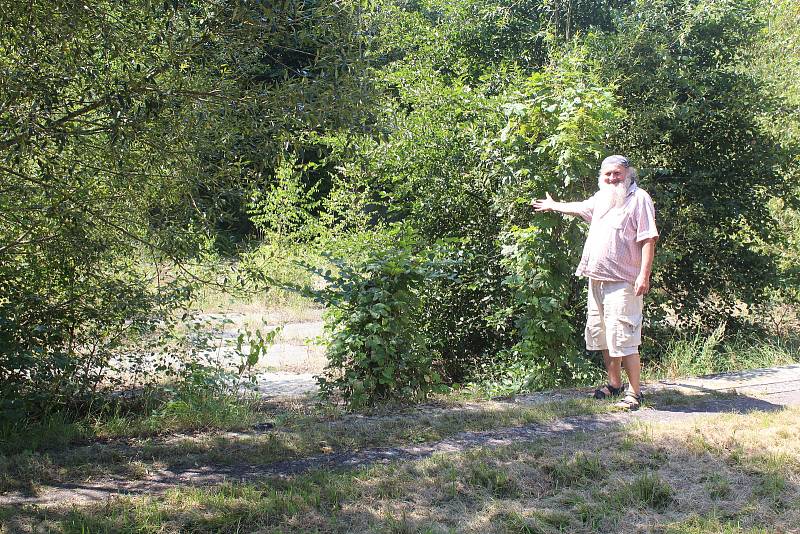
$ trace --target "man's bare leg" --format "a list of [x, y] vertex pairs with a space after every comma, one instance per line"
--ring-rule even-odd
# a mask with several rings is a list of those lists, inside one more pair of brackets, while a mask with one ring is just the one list
[[603, 350], [604, 365], [605, 365], [607, 372], [609, 384], [616, 388], [620, 388], [622, 384], [621, 369], [621, 362], [622, 358], [617, 357], [617, 358], [610, 357], [608, 350]]
[[621, 358], [616, 358], [619, 360], [624, 360], [624, 367], [630, 383], [630, 388], [638, 397], [640, 394], [640, 380], [641, 368], [640, 355], [637, 353]]

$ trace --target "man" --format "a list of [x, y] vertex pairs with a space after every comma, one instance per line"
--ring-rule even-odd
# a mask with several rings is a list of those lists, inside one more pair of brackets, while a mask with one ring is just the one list
[[545, 199], [533, 200], [532, 205], [536, 212], [557, 212], [568, 215], [580, 216], [591, 224], [576, 275], [589, 277], [587, 324], [585, 334], [587, 350], [602, 350], [609, 383], [594, 391], [594, 398], [616, 397], [623, 392], [621, 365], [624, 364], [630, 385], [618, 407], [634, 410], [639, 408], [643, 399], [640, 388], [640, 355], [643, 297], [650, 287], [650, 277], [656, 242], [659, 236], [655, 223], [655, 210], [650, 196], [636, 184], [636, 171], [625, 156], [613, 155], [603, 159], [598, 180], [600, 189], [593, 197], [582, 202], [556, 202], [547, 192]]

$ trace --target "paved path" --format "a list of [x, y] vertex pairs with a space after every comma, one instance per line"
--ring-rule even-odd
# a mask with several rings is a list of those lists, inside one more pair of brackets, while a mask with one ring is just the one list
[[[436, 453], [457, 452], [477, 447], [495, 447], [578, 432], [611, 431], [633, 421], [661, 422], [682, 421], [714, 413], [740, 413], [779, 410], [787, 406], [800, 406], [800, 364], [786, 367], [724, 374], [649, 385], [648, 390], [673, 390], [688, 393], [735, 391], [740, 395], [728, 397], [700, 397], [696, 402], [646, 409], [630, 413], [613, 413], [565, 418], [551, 423], [497, 429], [481, 432], [464, 432], [437, 442], [414, 445], [348, 451], [263, 465], [239, 465], [231, 466], [207, 465], [178, 470], [161, 469], [142, 480], [105, 479], [40, 488], [36, 495], [9, 492], [0, 496], [0, 505], [39, 505], [101, 502], [119, 495], [154, 495], [177, 486], [202, 486], [231, 482], [254, 481], [273, 476], [287, 476], [318, 468], [347, 469], [377, 463], [424, 458]], [[533, 404], [574, 396], [574, 392], [549, 392], [511, 398], [503, 402], [517, 404]]]
[[[800, 364], [783, 367], [751, 370], [718, 374], [701, 377], [662, 381], [650, 386], [650, 390], [670, 389], [686, 393], [697, 392], [728, 392], [772, 399], [782, 405], [782, 399], [786, 399], [789, 404], [800, 394]], [[316, 392], [318, 388], [313, 373], [293, 373], [277, 371], [258, 374], [258, 391], [267, 396], [294, 396], [310, 394]], [[541, 394], [540, 397], [545, 400], [553, 400], [553, 394]]]
[[259, 393], [264, 397], [273, 397], [300, 396], [312, 394], [318, 391], [318, 386], [313, 374], [309, 373], [304, 373], [298, 374], [280, 371], [276, 372], [261, 373], [257, 375], [256, 388]]
[[796, 404], [800, 396], [800, 364], [783, 367], [760, 369], [718, 374], [701, 377], [662, 382], [658, 386], [685, 392], [697, 391], [702, 392], [729, 392], [766, 399], [777, 404]]

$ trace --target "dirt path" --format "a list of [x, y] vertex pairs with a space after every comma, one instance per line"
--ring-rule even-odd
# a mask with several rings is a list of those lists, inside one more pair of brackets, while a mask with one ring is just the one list
[[[204, 314], [197, 319], [210, 331], [209, 349], [201, 354], [210, 364], [224, 368], [235, 368], [241, 361], [235, 350], [237, 336], [246, 329], [268, 331], [279, 327], [280, 331], [274, 343], [269, 346], [255, 367], [256, 387], [264, 397], [282, 397], [303, 395], [316, 392], [318, 388], [314, 376], [320, 374], [327, 364], [324, 347], [314, 342], [323, 332], [323, 323], [321, 318], [299, 322], [275, 322], [275, 318], [261, 314], [222, 313], [218, 314]], [[246, 354], [249, 350], [250, 346], [245, 342], [242, 349]]]
[[327, 363], [324, 347], [315, 344], [313, 340], [323, 333], [323, 322], [319, 320], [314, 322], [287, 323], [280, 325], [281, 331], [276, 343], [269, 347], [265, 356], [257, 366], [256, 389], [264, 398], [301, 396], [317, 393], [318, 387], [315, 376], [320, 374]]
[[[703, 397], [694, 403], [646, 409], [631, 413], [616, 413], [566, 418], [547, 424], [538, 424], [480, 432], [465, 432], [440, 441], [416, 445], [347, 451], [264, 465], [238, 465], [234, 466], [206, 465], [180, 470], [161, 470], [135, 481], [112, 478], [40, 487], [35, 495], [10, 492], [0, 496], [0, 505], [24, 505], [85, 504], [105, 501], [116, 496], [157, 495], [177, 486], [204, 486], [230, 482], [254, 481], [276, 476], [288, 476], [316, 469], [350, 469], [371, 464], [424, 458], [436, 453], [458, 452], [478, 447], [498, 447], [515, 443], [578, 433], [611, 432], [634, 421], [657, 422], [689, 421], [693, 418], [714, 413], [741, 413], [758, 410], [763, 411], [779, 410], [786, 406], [800, 406], [800, 365], [774, 370], [751, 371], [738, 377], [728, 375], [653, 385], [649, 390], [704, 391], [740, 390], [740, 395], [723, 397]], [[509, 404], [536, 403], [552, 399], [552, 395], [540, 394], [509, 399]]]

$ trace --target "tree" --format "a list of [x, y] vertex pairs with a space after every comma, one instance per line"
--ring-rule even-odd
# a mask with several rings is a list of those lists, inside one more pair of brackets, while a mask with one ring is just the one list
[[626, 154], [642, 168], [643, 181], [655, 200], [662, 239], [654, 272], [657, 303], [676, 314], [680, 324], [711, 328], [735, 316], [735, 310], [743, 303], [758, 303], [776, 279], [776, 259], [758, 245], [782, 236], [768, 210], [769, 199], [786, 194], [787, 185], [778, 172], [785, 164], [786, 153], [771, 134], [760, 126], [759, 117], [778, 104], [758, 78], [740, 68], [740, 59], [763, 27], [754, 2], [738, 0], [701, 0], [689, 2], [661, 0], [638, 3], [620, 22], [617, 32], [594, 39], [596, 56], [604, 66], [606, 79], [618, 82], [620, 103], [628, 114], [625, 127], [616, 132], [611, 142], [617, 152]]
[[[398, 220], [410, 226], [416, 239], [416, 254], [432, 254], [442, 261], [450, 261], [451, 276], [426, 279], [420, 295], [423, 313], [411, 327], [426, 334], [427, 346], [440, 355], [446, 380], [456, 383], [505, 368], [511, 361], [519, 364], [518, 386], [527, 382], [541, 386], [567, 383], [583, 372], [573, 326], [579, 294], [571, 279], [571, 261], [579, 244], [579, 223], [558, 224], [548, 219], [536, 223], [526, 202], [548, 190], [571, 195], [584, 192], [601, 154], [606, 130], [620, 117], [611, 92], [598, 80], [596, 69], [579, 47], [548, 45], [547, 56], [517, 65], [511, 60], [521, 46], [544, 46], [545, 26], [509, 32], [509, 41], [500, 46], [482, 44], [481, 54], [473, 53], [462, 29], [483, 20], [478, 13], [493, 13], [494, 6], [482, 7], [471, 1], [451, 5], [408, 6], [391, 4], [376, 16], [382, 23], [373, 57], [376, 89], [385, 88], [385, 104], [372, 133], [357, 137], [348, 152], [341, 152], [342, 186], [353, 192], [349, 205], [362, 212], [369, 206], [377, 232]], [[518, 28], [534, 10], [538, 22], [538, 7], [518, 8], [509, 24]], [[372, 250], [376, 262], [385, 252], [384, 248]], [[493, 44], [489, 25], [481, 30]]]
[[288, 137], [302, 139], [305, 132], [331, 127], [359, 106], [360, 77], [356, 76], [359, 58], [358, 7], [336, 2], [287, 2], [274, 6], [255, 1], [171, 2], [105, 0], [88, 4], [69, 2], [1, 2], [0, 21], [0, 181], [0, 397], [18, 411], [66, 404], [105, 383], [105, 373], [114, 349], [127, 337], [152, 326], [161, 314], [187, 299], [195, 278], [186, 266], [212, 247], [219, 228], [238, 217], [256, 184], [268, 181]]

